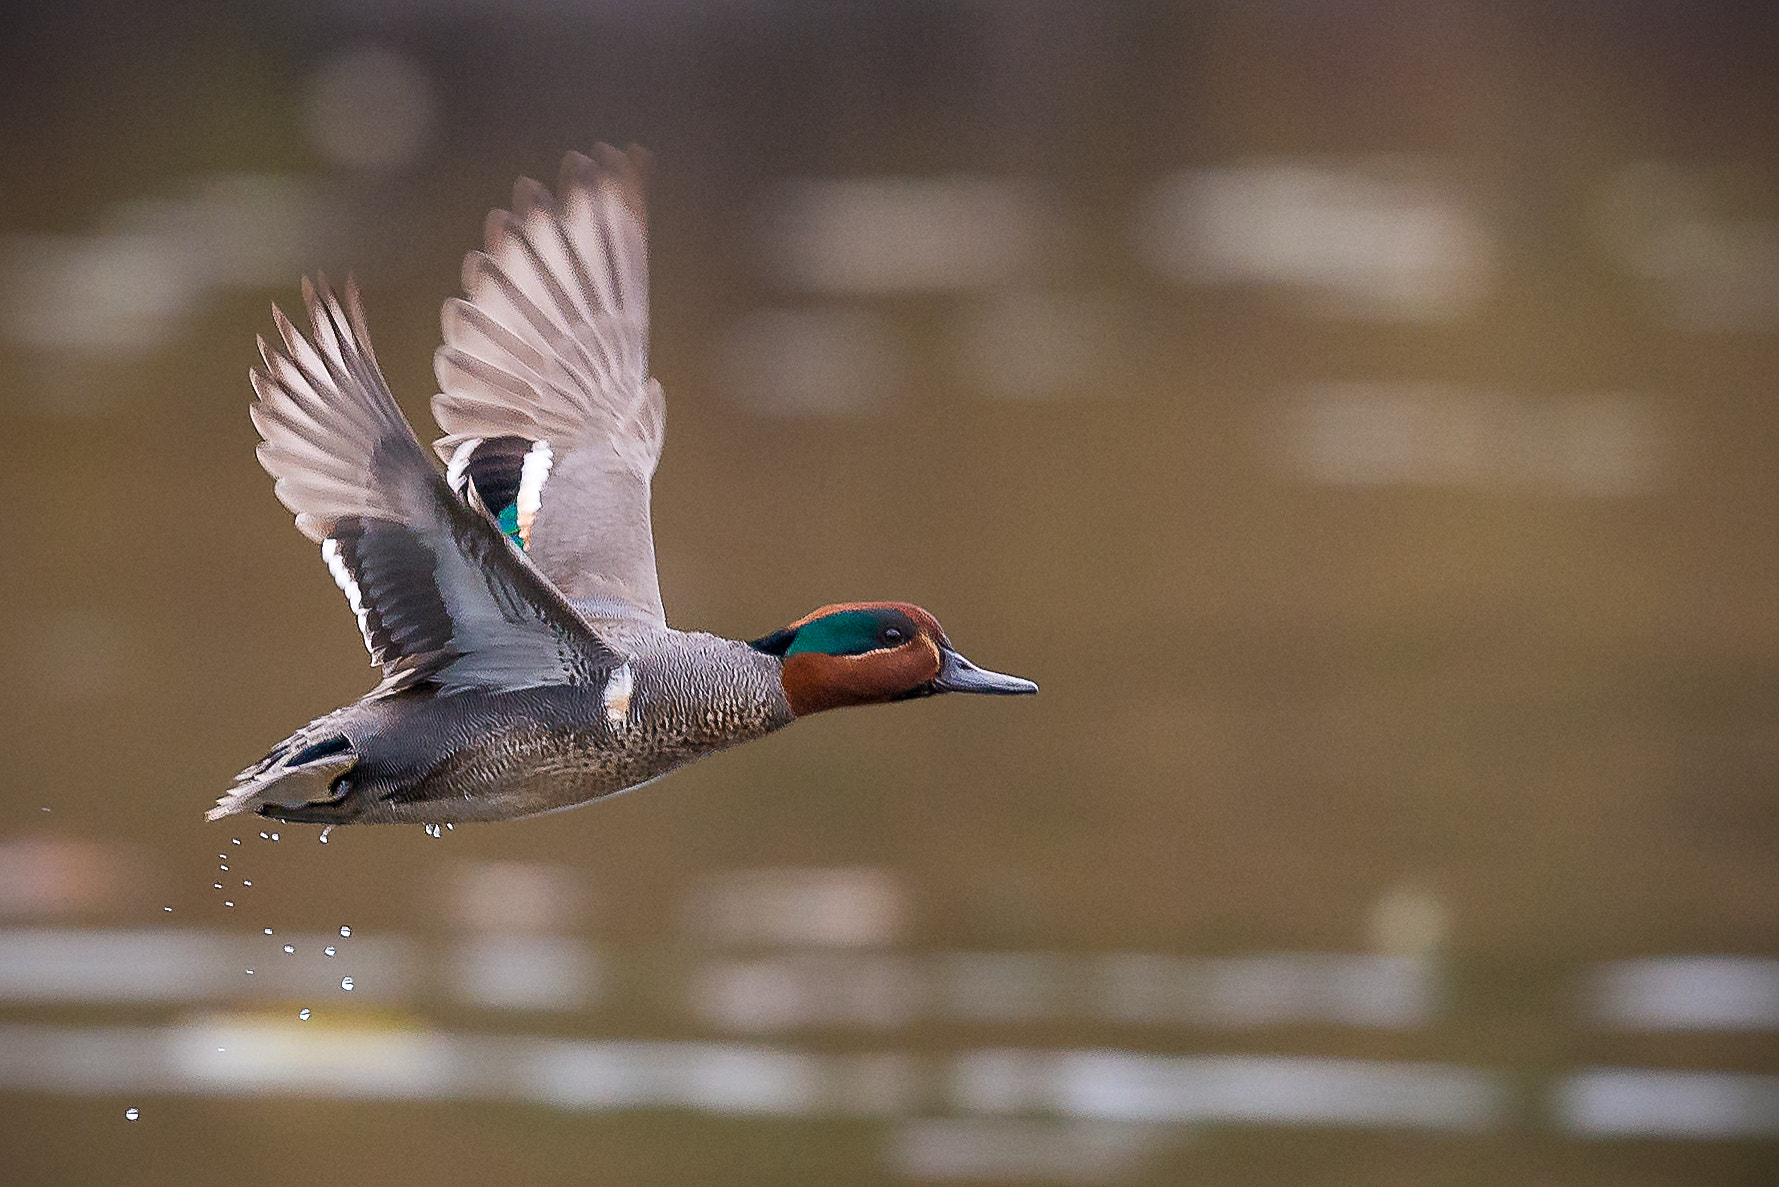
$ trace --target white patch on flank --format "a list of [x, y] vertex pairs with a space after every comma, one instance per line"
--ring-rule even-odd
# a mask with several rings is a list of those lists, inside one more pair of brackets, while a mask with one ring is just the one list
[[474, 452], [483, 442], [483, 438], [478, 437], [465, 440], [455, 449], [448, 465], [447, 480], [451, 488], [461, 496], [466, 496], [466, 475], [468, 465]]
[[321, 554], [337, 585], [347, 598], [350, 606], [357, 619], [360, 631], [368, 651], [375, 657], [375, 650], [368, 630], [367, 611], [363, 604], [359, 585], [352, 576], [340, 554], [337, 541], [328, 537], [321, 543]]
[[541, 505], [542, 490], [553, 463], [553, 453], [547, 440], [535, 441], [523, 460], [520, 486], [515, 501], [516, 519], [522, 541], [528, 544], [532, 522]]
[[626, 662], [608, 676], [603, 696], [606, 719], [614, 727], [622, 726], [627, 718], [634, 688], [634, 677], [630, 664]]

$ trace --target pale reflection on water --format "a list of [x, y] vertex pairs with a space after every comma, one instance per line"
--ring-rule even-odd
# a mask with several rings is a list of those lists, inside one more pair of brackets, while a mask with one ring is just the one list
[[[892, 1054], [824, 1055], [783, 1048], [700, 1042], [587, 1041], [351, 1026], [302, 1025], [223, 1017], [170, 1027], [78, 1028], [15, 1024], [0, 1026], [0, 1090], [92, 1094], [140, 1093], [253, 1096], [268, 1093], [364, 1100], [517, 1100], [577, 1111], [676, 1109], [725, 1115], [894, 1116], [944, 1103], [968, 1115], [1036, 1114], [1146, 1124], [1204, 1123], [1468, 1132], [1498, 1129], [1507, 1122], [1510, 1083], [1497, 1072], [1443, 1065], [1278, 1056], [1165, 1056], [1124, 1051], [1044, 1051], [1005, 1049], [961, 1053], [934, 1063]], [[1550, 1082], [1544, 1093], [1549, 1112], [1562, 1127], [1582, 1137], [1637, 1135], [1702, 1139], [1779, 1135], [1779, 1076], [1618, 1068], [1586, 1069]], [[958, 1135], [1004, 1132], [964, 1126], [899, 1136], [902, 1158], [965, 1158], [907, 1148], [966, 1140]]]

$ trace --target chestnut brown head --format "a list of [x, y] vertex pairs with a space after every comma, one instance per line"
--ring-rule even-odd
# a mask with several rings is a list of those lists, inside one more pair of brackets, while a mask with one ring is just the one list
[[1039, 691], [1034, 682], [978, 668], [955, 651], [937, 619], [921, 608], [907, 603], [875, 602], [826, 605], [787, 627], [749, 644], [756, 650], [783, 657], [782, 682], [792, 710], [800, 716], [838, 707], [891, 702], [951, 692], [1003, 695], [1029, 695]]

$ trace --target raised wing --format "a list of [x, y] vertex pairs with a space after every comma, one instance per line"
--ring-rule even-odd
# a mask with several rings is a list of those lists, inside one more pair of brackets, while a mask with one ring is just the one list
[[555, 589], [506, 543], [493, 523], [453, 495], [396, 405], [371, 351], [357, 290], [348, 286], [346, 309], [323, 282], [319, 292], [305, 280], [304, 296], [314, 333], [313, 345], [275, 308], [273, 314], [285, 348], [281, 352], [259, 342], [264, 369], [250, 374], [258, 398], [250, 414], [263, 439], [257, 457], [276, 480], [276, 495], [296, 514], [297, 527], [321, 545], [323, 557], [355, 613], [372, 659], [383, 668], [385, 694], [431, 681], [444, 694], [470, 689], [505, 690], [560, 683], [590, 683], [621, 663]]
[[467, 255], [462, 276], [468, 300], [448, 300], [441, 315], [444, 343], [434, 358], [440, 391], [432, 409], [446, 435], [436, 443], [453, 490], [484, 509], [550, 580], [589, 618], [629, 618], [664, 627], [650, 520], [650, 482], [661, 452], [665, 408], [660, 386], [647, 376], [648, 271], [642, 186], [647, 157], [637, 148], [625, 154], [602, 143], [591, 157], [572, 152], [563, 161], [558, 196], [528, 178], [516, 183], [512, 212], [496, 210], [487, 219], [484, 250]]

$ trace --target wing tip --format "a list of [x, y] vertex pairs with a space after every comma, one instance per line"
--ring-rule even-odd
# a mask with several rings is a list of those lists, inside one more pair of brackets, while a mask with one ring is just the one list
[[[342, 286], [333, 285], [324, 271], [318, 270], [312, 276], [305, 274], [300, 279], [300, 297], [318, 344], [330, 336], [337, 337], [374, 362], [375, 358], [364, 310], [363, 291], [354, 273], [348, 272]], [[289, 350], [299, 349], [295, 340], [303, 336], [275, 301], [272, 308], [274, 323]], [[261, 354], [265, 354], [262, 337]]]
[[357, 346], [374, 367], [377, 362], [368, 329], [368, 323], [363, 304], [362, 290], [355, 275], [348, 271], [344, 285], [346, 320], [351, 329]]
[[559, 192], [564, 201], [577, 190], [592, 193], [604, 191], [614, 194], [633, 216], [646, 228], [646, 195], [653, 171], [654, 154], [634, 142], [622, 151], [605, 142], [597, 142], [588, 155], [572, 150], [564, 156], [559, 173]]
[[514, 182], [512, 204], [512, 216], [521, 221], [528, 221], [535, 213], [551, 218], [559, 217], [559, 209], [556, 199], [543, 184], [528, 176], [521, 176]]

